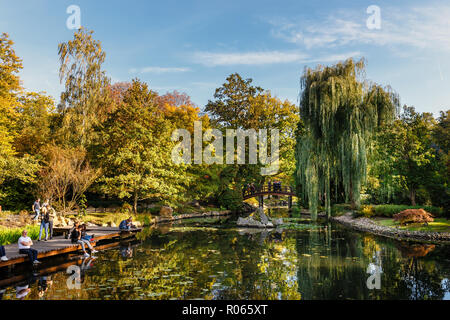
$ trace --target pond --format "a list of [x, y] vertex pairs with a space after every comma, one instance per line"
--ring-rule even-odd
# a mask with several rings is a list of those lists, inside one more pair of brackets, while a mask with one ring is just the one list
[[[44, 277], [29, 275], [26, 281], [13, 284], [0, 291], [2, 299], [122, 299], [364, 299], [450, 299], [450, 247], [446, 245], [436, 245], [402, 242], [351, 231], [338, 225], [327, 222], [312, 224], [307, 220], [289, 218], [289, 228], [270, 232], [253, 229], [238, 229], [235, 224], [236, 217], [222, 219], [192, 220], [145, 230], [139, 236], [137, 241], [97, 253], [95, 259], [86, 259], [81, 266], [66, 264], [63, 269]], [[289, 217], [285, 210], [271, 210], [270, 215]]]

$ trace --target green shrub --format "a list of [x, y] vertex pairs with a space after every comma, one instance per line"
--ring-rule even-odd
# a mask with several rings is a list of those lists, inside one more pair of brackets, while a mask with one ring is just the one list
[[124, 202], [121, 207], [120, 209], [122, 213], [129, 213], [133, 212], [133, 206], [126, 202]]
[[334, 216], [339, 216], [346, 213], [347, 212], [351, 211], [351, 205], [349, 204], [334, 204], [331, 208], [331, 215]]
[[[0, 243], [1, 245], [5, 245], [9, 244], [16, 243], [20, 237], [24, 228], [6, 228], [0, 227]], [[32, 240], [36, 240], [38, 238], [39, 234], [39, 225], [30, 226], [32, 225], [25, 227], [26, 230], [28, 230], [28, 235]]]
[[370, 205], [362, 205], [359, 210], [359, 214], [367, 218], [369, 218], [375, 215], [375, 213], [374, 206]]
[[301, 213], [301, 208], [298, 206], [293, 206], [291, 210], [292, 216], [293, 217], [300, 217]]

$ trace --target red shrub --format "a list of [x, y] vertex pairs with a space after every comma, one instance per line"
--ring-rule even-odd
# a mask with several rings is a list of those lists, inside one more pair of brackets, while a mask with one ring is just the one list
[[426, 211], [422, 209], [407, 209], [405, 210], [400, 212], [394, 215], [393, 217], [395, 221], [399, 221], [402, 225], [410, 223], [424, 223], [433, 222], [434, 220], [432, 215]]

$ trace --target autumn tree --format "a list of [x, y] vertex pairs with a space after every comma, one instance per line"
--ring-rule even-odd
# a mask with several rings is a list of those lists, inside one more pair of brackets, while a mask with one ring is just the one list
[[14, 141], [17, 137], [16, 125], [20, 116], [18, 109], [20, 106], [19, 95], [22, 91], [18, 74], [22, 67], [22, 61], [16, 54], [13, 47], [13, 42], [5, 32], [0, 38], [0, 200], [4, 204], [11, 203], [11, 198], [24, 193], [17, 188], [19, 185], [23, 190], [23, 184], [30, 184], [34, 182], [35, 174], [39, 167], [35, 159], [29, 156], [22, 157], [18, 155], [14, 146]]
[[[299, 120], [298, 111], [295, 105], [288, 101], [284, 101], [272, 96], [269, 91], [264, 91], [260, 86], [253, 86], [253, 79], [244, 79], [238, 74], [233, 74], [227, 77], [225, 84], [215, 90], [214, 100], [210, 100], [206, 106], [205, 110], [211, 118], [213, 124], [223, 129], [240, 129], [247, 130], [252, 129], [257, 132], [261, 129], [278, 129], [280, 133], [280, 151], [281, 163], [278, 177], [284, 178], [285, 182], [291, 183], [291, 177], [294, 171], [295, 161], [294, 157], [295, 133]], [[260, 175], [261, 164], [235, 164], [232, 169], [229, 165], [221, 171], [221, 183], [219, 197], [232, 206], [237, 207], [238, 203], [242, 202], [242, 186], [247, 183], [262, 184], [266, 178]], [[247, 145], [245, 154], [249, 152]]]
[[86, 158], [86, 151], [82, 148], [62, 148], [54, 145], [49, 146], [45, 149], [46, 165], [42, 170], [40, 174], [41, 179], [39, 185], [39, 192], [41, 197], [52, 200], [56, 204], [58, 208], [64, 211], [71, 210], [77, 205], [78, 201], [91, 185], [100, 175], [100, 170], [92, 168]]
[[16, 111], [18, 116], [15, 126], [16, 136], [14, 142], [15, 150], [21, 155], [26, 154], [35, 155], [40, 154], [45, 145], [51, 142], [51, 124], [55, 109], [53, 98], [42, 93], [37, 93], [31, 92], [23, 95], [18, 98], [19, 103], [16, 107]]

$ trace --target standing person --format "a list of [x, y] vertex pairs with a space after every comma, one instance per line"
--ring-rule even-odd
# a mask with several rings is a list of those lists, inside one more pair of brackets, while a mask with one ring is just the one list
[[37, 264], [41, 263], [37, 260], [38, 251], [30, 247], [34, 244], [33, 243], [31, 239], [27, 234], [28, 234], [27, 230], [23, 230], [22, 235], [19, 239], [18, 241], [19, 253], [22, 254], [27, 254], [31, 263], [33, 264]]
[[49, 229], [50, 239], [54, 238], [53, 237], [53, 219], [55, 218], [56, 214], [56, 213], [53, 207], [49, 206], [51, 205], [49, 204], [48, 203], [47, 208], [49, 216]]
[[270, 179], [268, 182], [268, 191], [270, 192], [271, 191], [272, 183]]
[[33, 220], [37, 220], [39, 218], [41, 206], [40, 203], [40, 198], [38, 198], [34, 203], [32, 207], [32, 209], [35, 214], [34, 218], [33, 219]]
[[86, 252], [85, 245], [87, 245], [91, 252], [91, 254], [98, 252], [98, 251], [93, 248], [89, 241], [81, 239], [81, 226], [79, 225], [72, 231], [71, 238], [72, 243], [76, 243], [82, 246], [82, 249], [84, 253], [84, 257], [87, 258], [91, 256]]
[[42, 231], [43, 228], [45, 228], [45, 240], [43, 241], [47, 241], [48, 240], [49, 228], [49, 224], [50, 218], [47, 206], [45, 204], [42, 208], [41, 216], [41, 220], [39, 236], [38, 241], [41, 241]]
[[54, 208], [50, 205], [50, 200], [48, 199], [44, 202], [43, 207], [45, 207], [48, 213], [49, 219], [48, 224], [49, 222], [49, 233], [50, 237], [48, 238], [52, 239], [53, 237], [53, 220], [56, 216], [56, 212]]
[[8, 261], [8, 258], [6, 257], [6, 253], [5, 249], [3, 245], [0, 245], [0, 260], [3, 261]]

